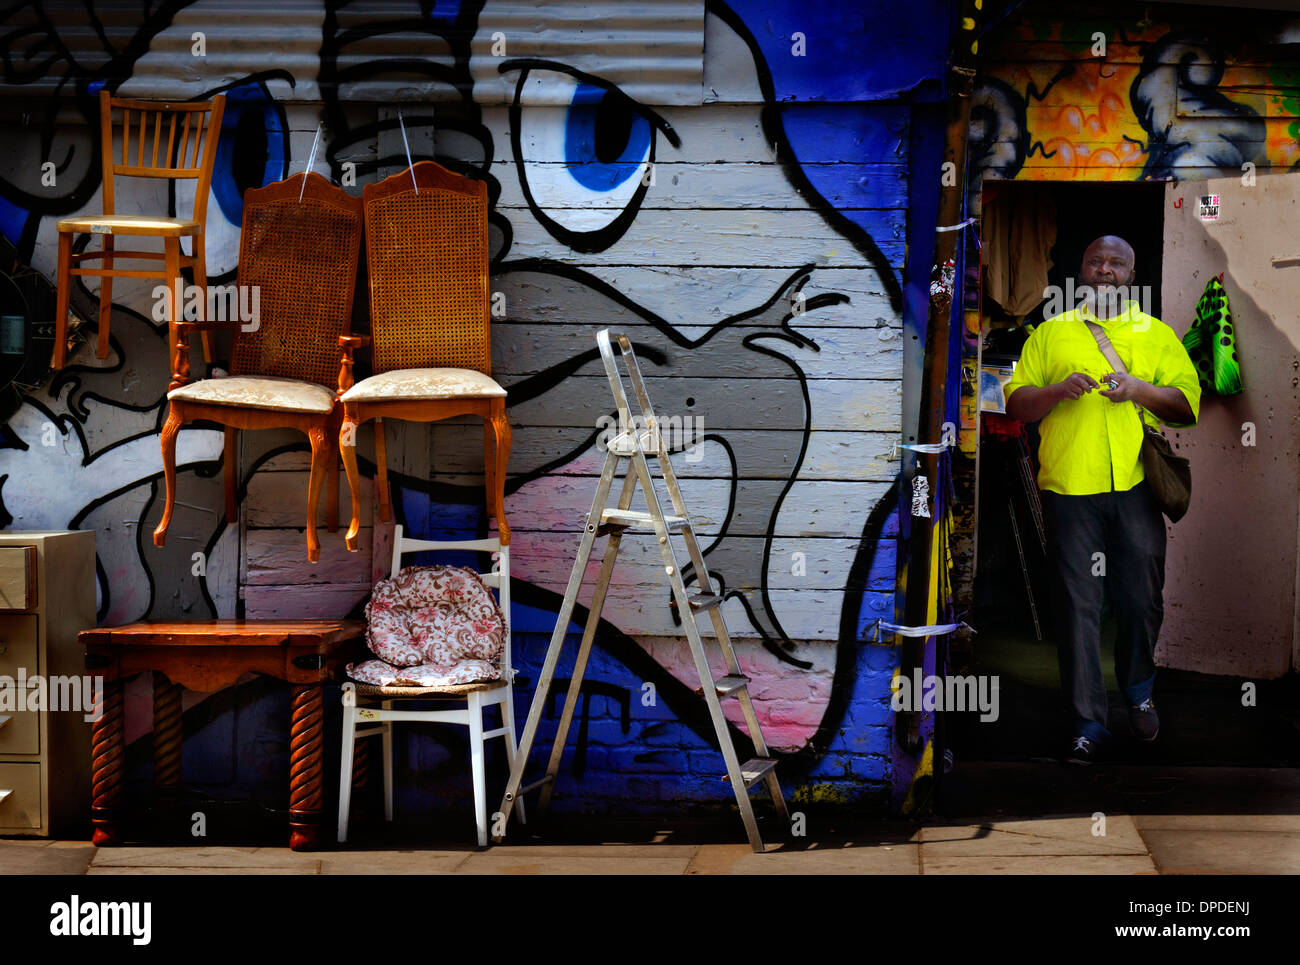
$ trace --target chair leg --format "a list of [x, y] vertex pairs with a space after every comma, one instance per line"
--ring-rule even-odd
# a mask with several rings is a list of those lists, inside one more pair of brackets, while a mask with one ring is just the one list
[[[98, 317], [97, 358], [104, 359], [108, 357], [110, 345], [110, 325], [112, 305], [113, 279], [110, 275], [101, 276], [101, 284], [99, 296]], [[110, 234], [103, 237], [103, 251], [108, 252], [114, 251], [114, 239]], [[114, 259], [111, 255], [107, 255], [103, 260], [103, 269], [112, 271]]]
[[387, 467], [385, 426], [383, 418], [375, 418], [374, 423], [374, 432], [375, 452], [377, 468], [376, 483], [377, 494], [379, 499], [381, 521], [387, 523], [391, 520], [390, 496]]
[[[518, 745], [515, 723], [513, 697], [513, 687], [507, 687], [504, 701], [501, 705], [504, 725], [507, 729], [506, 740], [506, 751], [508, 767], [513, 774]], [[527, 824], [523, 796], [519, 795], [516, 799], [514, 811], [521, 825]]]
[[67, 338], [67, 320], [72, 282], [71, 269], [71, 258], [72, 236], [71, 232], [58, 232], [58, 254], [56, 280], [57, 291], [56, 300], [55, 337], [51, 367], [56, 370], [62, 369], [66, 360]]
[[307, 431], [312, 453], [307, 510], [306, 533], [308, 548], [308, 558], [310, 562], [318, 562], [320, 553], [320, 544], [316, 530], [316, 525], [321, 489], [325, 472], [329, 446], [326, 440], [326, 430], [324, 426], [314, 426]]
[[337, 532], [339, 524], [339, 472], [337, 442], [337, 437], [327, 431], [326, 441], [329, 447], [325, 466], [326, 480], [327, 518], [327, 530], [331, 533]]
[[360, 526], [361, 500], [359, 472], [356, 461], [356, 435], [358, 427], [354, 413], [345, 411], [345, 417], [340, 430], [339, 439], [339, 448], [346, 474], [351, 498], [351, 517], [349, 529], [345, 535], [345, 541], [348, 551], [358, 551], [358, 537]]
[[471, 765], [478, 847], [487, 847], [487, 820], [484, 741], [481, 696], [477, 691], [468, 695]]
[[224, 430], [224, 475], [226, 523], [231, 526], [237, 525], [238, 520], [237, 493], [238, 474], [237, 467], [238, 441], [238, 432], [237, 428], [226, 426]]
[[154, 542], [156, 546], [164, 546], [167, 533], [173, 513], [176, 484], [176, 436], [183, 421], [176, 407], [172, 405], [160, 434], [160, 439], [165, 485], [165, 498], [163, 514], [159, 524], [154, 533]]
[[495, 437], [494, 490], [491, 503], [492, 511], [496, 518], [500, 541], [503, 546], [509, 545], [511, 531], [506, 519], [504, 507], [504, 489], [507, 466], [512, 443], [512, 433], [506, 411], [504, 400], [499, 400], [494, 407], [491, 420]]
[[[168, 360], [174, 359], [176, 354], [177, 322], [183, 319], [184, 309], [184, 284], [180, 272], [179, 238], [174, 237], [164, 238], [165, 252], [165, 280], [172, 292], [170, 317], [168, 319]], [[178, 280], [181, 296], [178, 300], [175, 296], [178, 289]]]
[[346, 842], [349, 822], [353, 764], [355, 751], [355, 707], [345, 703], [343, 709], [342, 741], [338, 811], [338, 825], [337, 840], [341, 844]]
[[[205, 245], [203, 236], [199, 235], [192, 238], [192, 248], [195, 258], [193, 269], [196, 285], [200, 290], [201, 297], [200, 308], [201, 317], [206, 320], [207, 288]], [[213, 342], [213, 333], [208, 330], [202, 330], [201, 335], [204, 362], [210, 365], [214, 361]]]
[[[392, 822], [394, 813], [394, 721], [385, 721], [381, 737], [382, 744], [383, 772], [383, 782], [385, 817], [386, 822]], [[391, 709], [392, 701], [384, 701], [382, 705], [384, 709]]]

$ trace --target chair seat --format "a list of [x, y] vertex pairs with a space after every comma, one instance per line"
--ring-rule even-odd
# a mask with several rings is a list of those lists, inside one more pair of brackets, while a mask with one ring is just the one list
[[474, 692], [487, 691], [505, 687], [507, 683], [503, 678], [462, 684], [452, 684], [439, 687], [397, 686], [381, 686], [357, 682], [355, 689], [356, 696], [389, 698], [435, 696], [441, 695], [448, 696], [462, 695]]
[[188, 236], [201, 234], [201, 224], [196, 220], [144, 215], [96, 215], [59, 219], [57, 225], [58, 232], [86, 232], [96, 234], [170, 236]]
[[262, 376], [231, 376], [191, 382], [168, 393], [168, 399], [214, 405], [298, 413], [314, 413], [327, 414], [333, 409], [335, 393], [315, 383], [282, 377]]
[[362, 402], [412, 400], [441, 400], [463, 398], [505, 398], [506, 392], [493, 378], [472, 369], [448, 368], [420, 368], [395, 370], [371, 376], [356, 384], [340, 397], [345, 402]]

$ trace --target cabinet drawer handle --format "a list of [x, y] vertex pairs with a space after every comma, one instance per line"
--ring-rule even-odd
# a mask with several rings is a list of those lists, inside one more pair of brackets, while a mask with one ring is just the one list
[[0, 803], [3, 803], [5, 799], [13, 793], [13, 789], [0, 789]]
[[12, 715], [0, 715], [0, 728], [2, 728], [12, 719]]

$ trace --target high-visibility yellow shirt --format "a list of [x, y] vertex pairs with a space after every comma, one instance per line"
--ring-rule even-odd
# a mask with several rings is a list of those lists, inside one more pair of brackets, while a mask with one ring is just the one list
[[[1168, 325], [1140, 310], [1136, 301], [1128, 301], [1124, 312], [1109, 319], [1098, 319], [1087, 309], [1076, 309], [1047, 319], [1029, 335], [1013, 374], [1004, 391], [1007, 400], [1022, 386], [1044, 387], [1061, 381], [1078, 371], [1101, 383], [1102, 376], [1113, 370], [1084, 320], [1099, 322], [1130, 374], [1157, 387], [1177, 387], [1185, 396], [1195, 418], [1199, 416], [1200, 387], [1195, 368], [1176, 334]], [[1139, 452], [1143, 436], [1137, 410], [1131, 402], [1114, 403], [1094, 389], [1077, 399], [1058, 402], [1040, 422], [1038, 488], [1066, 495], [1083, 495], [1131, 489], [1145, 478]], [[1158, 427], [1160, 420], [1143, 409], [1145, 420]]]

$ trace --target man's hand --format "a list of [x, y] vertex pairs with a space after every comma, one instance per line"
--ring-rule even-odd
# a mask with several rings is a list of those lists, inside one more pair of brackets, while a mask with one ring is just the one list
[[1015, 391], [1007, 401], [1006, 415], [1019, 421], [1029, 423], [1039, 421], [1059, 402], [1066, 400], [1076, 400], [1099, 386], [1090, 376], [1076, 372], [1060, 382], [1040, 387], [1022, 386]]
[[1112, 373], [1103, 376], [1103, 381], [1115, 384], [1116, 388], [1103, 390], [1099, 394], [1116, 403], [1135, 402], [1163, 421], [1178, 425], [1190, 425], [1194, 423], [1195, 417], [1183, 393], [1178, 388], [1156, 386], [1126, 373]]
[[1140, 396], [1144, 395], [1143, 390], [1153, 388], [1150, 384], [1129, 374], [1111, 372], [1103, 376], [1102, 381], [1116, 387], [1112, 388], [1102, 389], [1099, 394], [1113, 402], [1119, 403], [1139, 400]]
[[1061, 400], [1077, 400], [1085, 394], [1100, 387], [1098, 382], [1086, 374], [1075, 372], [1056, 385]]

